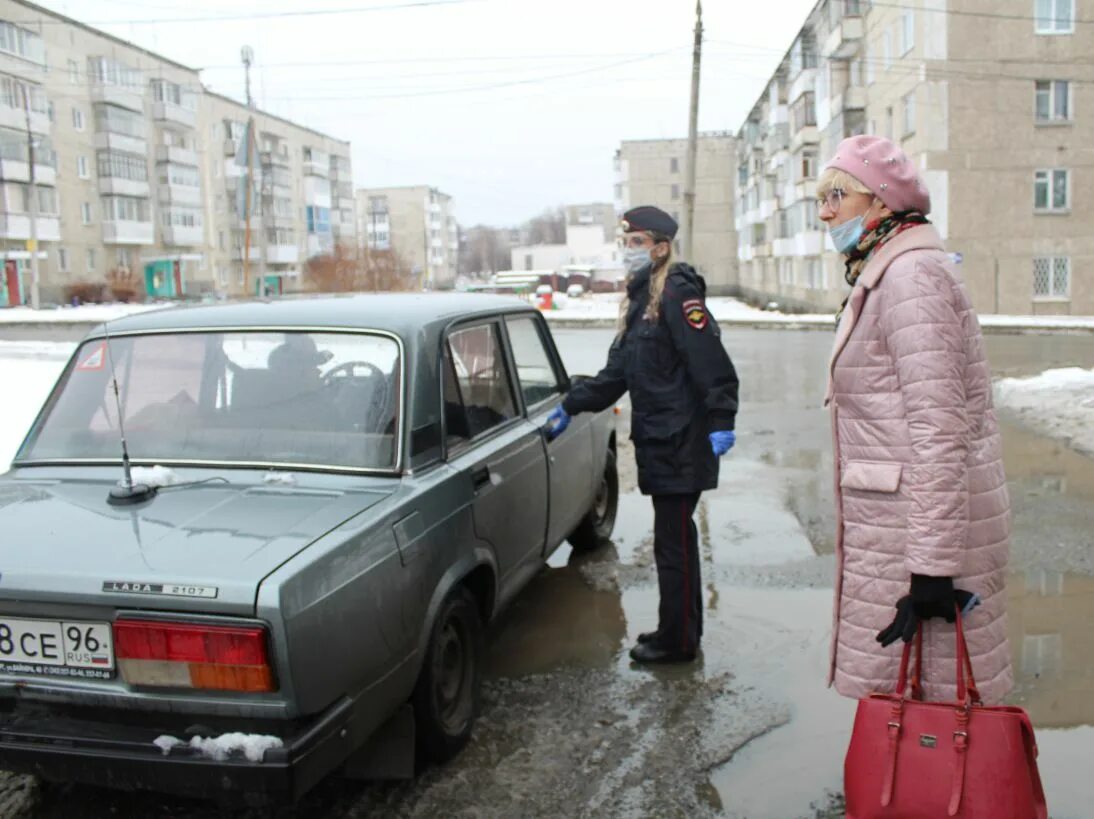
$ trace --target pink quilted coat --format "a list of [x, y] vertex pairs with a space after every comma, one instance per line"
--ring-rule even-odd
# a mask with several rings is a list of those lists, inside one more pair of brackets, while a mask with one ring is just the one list
[[[906, 230], [881, 247], [861, 273], [840, 323], [831, 362], [827, 403], [831, 410], [836, 459], [837, 565], [834, 626], [829, 680], [843, 696], [856, 697], [894, 690], [903, 642], [883, 649], [874, 637], [893, 619], [895, 602], [909, 591], [910, 573], [955, 577], [955, 587], [978, 593], [984, 602], [964, 619], [974, 672], [985, 702], [999, 702], [1013, 684], [1007, 637], [1005, 584], [1010, 516], [1001, 445], [981, 331], [963, 284], [956, 278], [935, 227], [924, 225]], [[954, 627], [934, 618], [927, 625], [924, 644], [925, 696], [932, 700], [953, 700], [956, 693]]]

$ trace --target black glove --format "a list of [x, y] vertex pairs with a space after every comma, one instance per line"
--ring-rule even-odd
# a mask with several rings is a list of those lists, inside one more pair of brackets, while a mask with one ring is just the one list
[[876, 636], [877, 641], [885, 648], [900, 639], [907, 643], [914, 638], [921, 621], [939, 616], [949, 623], [956, 621], [956, 610], [959, 605], [963, 611], [973, 597], [972, 593], [954, 588], [952, 578], [913, 574], [911, 578], [910, 594], [899, 599], [896, 604], [897, 613], [891, 624]]

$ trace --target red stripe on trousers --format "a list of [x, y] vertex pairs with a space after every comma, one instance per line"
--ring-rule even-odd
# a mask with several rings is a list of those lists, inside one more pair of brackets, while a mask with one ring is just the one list
[[690, 596], [690, 573], [687, 540], [688, 527], [687, 522], [687, 500], [681, 500], [681, 542], [684, 559], [684, 593], [683, 597], [684, 607], [684, 627], [682, 637], [681, 651], [687, 651]]

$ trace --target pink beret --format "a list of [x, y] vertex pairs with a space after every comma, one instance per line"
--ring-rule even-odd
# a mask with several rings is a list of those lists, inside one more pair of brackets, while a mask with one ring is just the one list
[[888, 139], [876, 136], [861, 135], [844, 139], [837, 147], [835, 155], [826, 167], [844, 171], [859, 180], [875, 194], [889, 209], [896, 212], [915, 210], [927, 215], [931, 207], [930, 195], [914, 164], [901, 149]]

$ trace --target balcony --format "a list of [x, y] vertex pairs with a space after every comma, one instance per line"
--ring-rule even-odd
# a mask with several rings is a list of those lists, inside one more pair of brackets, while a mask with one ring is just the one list
[[864, 110], [866, 107], [866, 88], [859, 86], [847, 87], [843, 93], [833, 101], [833, 111], [839, 111]]
[[849, 59], [854, 56], [858, 50], [864, 34], [864, 22], [861, 16], [848, 17], [842, 18], [826, 39], [822, 47], [822, 56], [828, 59], [839, 60]]
[[780, 238], [774, 240], [772, 250], [774, 256], [778, 258], [792, 256], [794, 255], [794, 240], [789, 238]]
[[94, 83], [91, 86], [91, 97], [93, 102], [106, 103], [128, 109], [140, 113], [144, 113], [144, 91], [143, 86], [126, 86], [110, 84]]
[[140, 222], [109, 220], [102, 223], [103, 243], [110, 245], [154, 245], [154, 222]]
[[327, 179], [330, 175], [330, 165], [329, 158], [313, 158], [309, 159], [305, 159], [303, 163], [303, 173], [307, 176], [313, 176]]
[[154, 120], [183, 126], [192, 129], [196, 126], [196, 112], [183, 106], [170, 102], [154, 102], [152, 108], [152, 115]]
[[814, 125], [803, 128], [795, 134], [792, 140], [790, 149], [792, 153], [796, 153], [802, 148], [807, 145], [814, 145], [819, 143], [820, 137], [818, 128]]
[[204, 229], [199, 226], [181, 226], [174, 225], [162, 228], [163, 245], [178, 247], [196, 247], [204, 244]]
[[294, 264], [299, 262], [299, 246], [295, 244], [268, 244], [266, 248], [266, 257], [267, 263], [276, 264]]
[[765, 222], [773, 216], [778, 209], [778, 202], [773, 198], [768, 198], [761, 201], [760, 206], [760, 221]]
[[797, 234], [792, 240], [794, 249], [793, 255], [806, 256], [813, 256], [820, 255], [824, 249], [825, 232], [818, 230], [813, 230]]
[[[5, 105], [0, 105], [0, 127], [4, 127], [25, 133], [26, 127], [26, 114], [22, 108]], [[51, 125], [48, 114], [32, 111], [30, 116], [32, 133], [49, 134], [51, 130]]]
[[[31, 235], [29, 214], [0, 214], [0, 239], [29, 241]], [[38, 241], [60, 241], [60, 218], [56, 215], [41, 215], [36, 218], [36, 230]]]
[[802, 71], [798, 76], [790, 87], [788, 100], [792, 103], [796, 101], [805, 93], [815, 90], [815, 86], [816, 68], [810, 68]]
[[[2, 159], [0, 163], [0, 180], [12, 182], [29, 182], [29, 162], [7, 159]], [[56, 182], [56, 169], [51, 165], [42, 164], [36, 161], [34, 167], [36, 185], [55, 186]]]
[[790, 142], [789, 129], [790, 127], [788, 122], [783, 122], [770, 127], [767, 135], [764, 140], [763, 147], [766, 154], [770, 156], [788, 148]]
[[102, 195], [117, 195], [144, 198], [150, 197], [151, 190], [149, 181], [133, 180], [117, 177], [100, 177], [99, 178], [99, 190]]
[[147, 155], [148, 149], [146, 140], [142, 137], [135, 137], [109, 132], [99, 132], [95, 134], [94, 143], [96, 148], [100, 150], [111, 150], [142, 155]]
[[197, 153], [192, 150], [175, 146], [161, 145], [156, 145], [155, 157], [157, 162], [169, 162], [182, 165], [191, 166], [198, 166], [198, 162]]
[[[260, 248], [252, 244], [249, 251], [246, 255], [250, 262], [255, 263], [259, 262], [261, 258], [261, 253]], [[232, 257], [234, 261], [242, 261], [245, 255], [243, 247], [233, 247]], [[252, 235], [252, 243], [256, 237]]]
[[278, 167], [287, 169], [291, 168], [290, 158], [282, 154], [278, 151], [262, 151], [260, 154], [260, 162], [265, 167]]
[[160, 204], [167, 205], [201, 206], [203, 204], [202, 189], [198, 187], [169, 184], [165, 185], [161, 184], [158, 188], [158, 200]]

